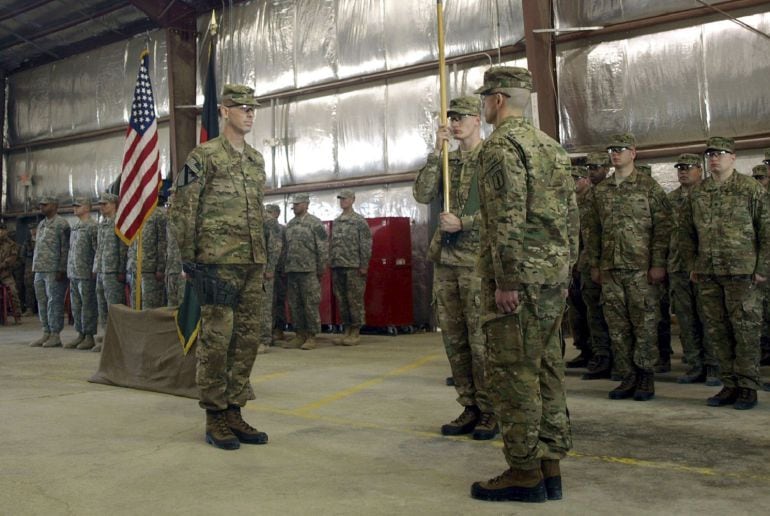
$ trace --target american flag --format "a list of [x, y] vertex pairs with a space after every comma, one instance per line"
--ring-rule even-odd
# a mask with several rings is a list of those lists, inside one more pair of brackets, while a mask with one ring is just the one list
[[129, 125], [127, 130], [121, 176], [120, 197], [116, 215], [116, 233], [126, 244], [130, 244], [154, 209], [157, 203], [161, 179], [159, 171], [159, 156], [156, 113], [149, 74], [149, 52], [145, 49], [140, 57], [141, 62], [135, 87]]

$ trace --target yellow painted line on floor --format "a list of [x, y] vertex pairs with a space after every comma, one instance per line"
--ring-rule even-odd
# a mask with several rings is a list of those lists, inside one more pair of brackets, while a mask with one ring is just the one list
[[345, 398], [378, 384], [390, 378], [396, 377], [418, 368], [443, 356], [439, 354], [431, 354], [421, 357], [420, 359], [379, 376], [348, 388], [334, 393], [319, 400], [302, 406], [295, 409], [294, 412], [299, 415], [304, 414]]
[[251, 384], [261, 383], [272, 380], [288, 375], [292, 371], [280, 371], [272, 373], [258, 376], [249, 380]]

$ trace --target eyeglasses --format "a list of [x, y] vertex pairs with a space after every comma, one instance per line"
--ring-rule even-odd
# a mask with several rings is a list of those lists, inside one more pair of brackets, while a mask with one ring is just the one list
[[767, 159], [762, 161], [763, 164], [768, 165], [770, 166], [770, 159]]
[[733, 154], [731, 152], [723, 150], [709, 150], [704, 153], [704, 155], [708, 158], [718, 158], [725, 155], [729, 154]]
[[765, 179], [769, 176], [763, 175], [754, 175], [753, 178], [759, 180]]
[[591, 171], [599, 170], [601, 168], [605, 168], [603, 165], [589, 164], [585, 166], [587, 167], [587, 169]]
[[448, 118], [450, 122], [459, 122], [466, 118], [475, 115], [467, 114], [455, 114], [448, 117]]
[[675, 168], [679, 170], [688, 170], [695, 167], [700, 168], [701, 168], [700, 165], [686, 164], [677, 164], [676, 163]]
[[608, 153], [612, 153], [617, 154], [621, 153], [627, 150], [629, 150], [629, 147], [621, 146], [614, 146], [608, 148]]

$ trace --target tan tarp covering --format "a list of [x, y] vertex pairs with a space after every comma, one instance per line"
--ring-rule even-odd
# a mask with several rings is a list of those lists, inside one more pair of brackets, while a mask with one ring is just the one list
[[187, 355], [183, 355], [182, 347], [178, 338], [174, 315], [175, 309], [162, 308], [140, 311], [135, 311], [123, 305], [111, 305], [109, 309], [108, 320], [98, 371], [88, 381], [99, 383], [165, 393], [197, 399], [198, 393], [195, 381], [196, 362], [194, 348]]

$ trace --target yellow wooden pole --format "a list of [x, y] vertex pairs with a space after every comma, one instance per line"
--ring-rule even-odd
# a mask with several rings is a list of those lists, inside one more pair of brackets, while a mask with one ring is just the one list
[[[443, 127], [447, 125], [447, 95], [446, 74], [445, 48], [444, 38], [445, 40], [443, 17], [443, 0], [437, 0], [438, 46], [439, 75], [440, 83], [440, 123]], [[449, 168], [448, 152], [449, 152], [448, 142], [445, 140], [442, 146], [442, 167], [444, 212], [449, 212], [450, 200], [450, 191]]]

